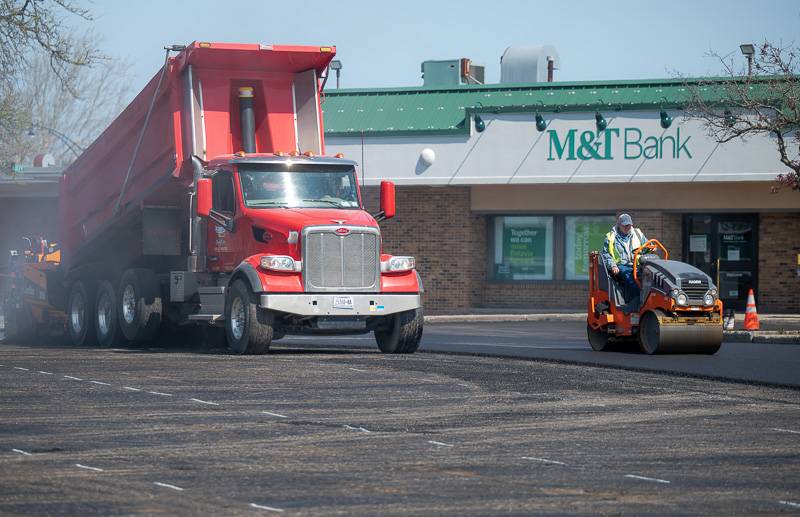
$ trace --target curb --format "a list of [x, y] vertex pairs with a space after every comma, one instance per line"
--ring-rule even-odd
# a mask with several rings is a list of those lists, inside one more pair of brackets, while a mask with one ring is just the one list
[[756, 331], [735, 330], [731, 331], [724, 331], [725, 340], [731, 342], [744, 342], [759, 343], [782, 344], [800, 344], [800, 331]]

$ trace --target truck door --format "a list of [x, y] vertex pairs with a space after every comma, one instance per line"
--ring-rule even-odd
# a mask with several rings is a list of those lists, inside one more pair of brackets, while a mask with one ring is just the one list
[[236, 191], [232, 171], [221, 170], [212, 177], [212, 209], [209, 222], [207, 239], [208, 247], [208, 270], [216, 272], [232, 271], [239, 263], [241, 258], [234, 220], [236, 215]]

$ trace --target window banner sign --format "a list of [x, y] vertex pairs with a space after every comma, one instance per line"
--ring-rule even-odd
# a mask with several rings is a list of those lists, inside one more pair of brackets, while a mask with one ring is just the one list
[[571, 280], [588, 279], [589, 269], [588, 255], [590, 251], [598, 251], [602, 250], [606, 234], [614, 223], [613, 217], [566, 217], [566, 279]]
[[551, 218], [537, 218], [533, 217], [515, 218], [510, 217], [505, 219], [502, 229], [502, 263], [496, 264], [495, 278], [499, 280], [524, 280], [545, 279], [550, 277], [552, 260], [549, 258], [551, 245], [549, 241], [552, 222]]

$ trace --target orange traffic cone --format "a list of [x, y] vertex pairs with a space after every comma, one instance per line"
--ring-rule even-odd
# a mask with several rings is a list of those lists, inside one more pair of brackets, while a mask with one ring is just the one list
[[751, 288], [748, 293], [746, 308], [745, 318], [744, 323], [744, 328], [747, 330], [760, 330], [759, 322], [756, 307], [753, 290]]

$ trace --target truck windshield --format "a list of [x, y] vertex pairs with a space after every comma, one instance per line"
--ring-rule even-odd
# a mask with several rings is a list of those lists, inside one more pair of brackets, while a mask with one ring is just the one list
[[258, 165], [239, 165], [239, 174], [244, 202], [248, 208], [278, 208], [283, 207], [300, 208], [359, 208], [357, 192], [355, 170], [350, 166], [303, 164], [294, 164], [290, 170], [284, 165], [260, 164]]

